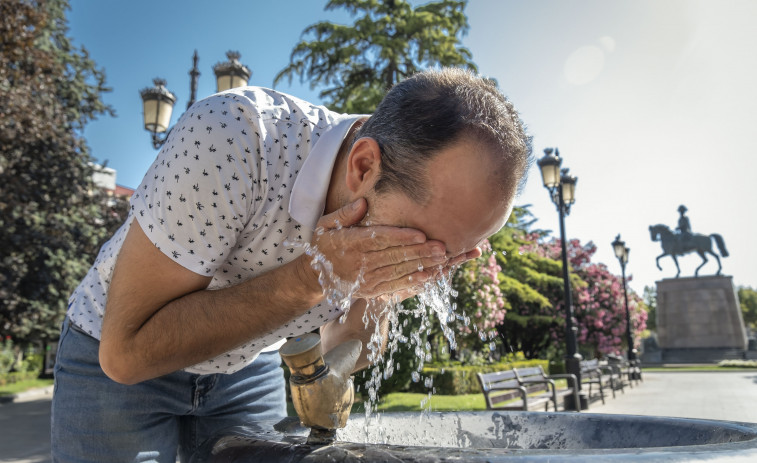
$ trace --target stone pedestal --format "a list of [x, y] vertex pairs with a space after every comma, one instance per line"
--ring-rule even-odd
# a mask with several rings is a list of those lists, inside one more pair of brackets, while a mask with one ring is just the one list
[[670, 350], [693, 350], [703, 352], [702, 349], [714, 351], [723, 350], [732, 350], [745, 351], [747, 347], [747, 336], [736, 291], [730, 276], [711, 276], [707, 277], [667, 279], [657, 282], [657, 339], [659, 346], [664, 352]]

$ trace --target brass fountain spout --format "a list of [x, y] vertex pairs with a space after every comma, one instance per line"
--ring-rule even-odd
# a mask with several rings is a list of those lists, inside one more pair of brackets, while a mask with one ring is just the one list
[[335, 440], [336, 430], [346, 425], [354, 398], [354, 389], [351, 374], [359, 357], [362, 347], [361, 341], [355, 340], [346, 341], [322, 356], [320, 336], [313, 333], [291, 338], [279, 350], [281, 357], [291, 370], [290, 389], [294, 407], [303, 425], [312, 428], [307, 443], [312, 444], [329, 444]]

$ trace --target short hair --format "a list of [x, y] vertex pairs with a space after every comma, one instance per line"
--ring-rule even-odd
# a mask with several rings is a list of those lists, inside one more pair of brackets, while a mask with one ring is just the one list
[[485, 143], [499, 156], [501, 170], [514, 175], [503, 180], [502, 186], [516, 180], [519, 193], [522, 189], [532, 160], [531, 137], [527, 135], [525, 127], [514, 107], [498, 89], [494, 80], [477, 76], [470, 71], [458, 68], [442, 68], [418, 73], [395, 85], [386, 95], [374, 113], [360, 128], [355, 136], [355, 140], [366, 136], [375, 139], [381, 150], [382, 161], [380, 174], [375, 187], [377, 193], [399, 189], [415, 202], [423, 204], [429, 199], [426, 163], [441, 150], [466, 137]]

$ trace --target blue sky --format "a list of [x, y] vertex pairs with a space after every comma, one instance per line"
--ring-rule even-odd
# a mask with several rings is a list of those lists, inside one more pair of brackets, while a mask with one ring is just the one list
[[[640, 292], [644, 286], [676, 274], [671, 258], [662, 259], [663, 272], [655, 268], [655, 257], [662, 253], [659, 243], [651, 242], [648, 225], [663, 223], [675, 228], [679, 204], [686, 204], [694, 233], [721, 233], [732, 256], [722, 259], [724, 274], [733, 276], [735, 284], [757, 287], [757, 260], [755, 202], [757, 99], [757, 30], [752, 23], [757, 14], [757, 2], [746, 0], [617, 0], [612, 2], [579, 0], [471, 0], [466, 10], [471, 28], [463, 42], [471, 51], [481, 73], [497, 79], [503, 92], [515, 103], [534, 138], [535, 156], [540, 157], [545, 147], [558, 146], [565, 164], [578, 179], [577, 201], [566, 221], [567, 236], [598, 245], [595, 261], [604, 262], [615, 274], [621, 271], [609, 245], [619, 232], [631, 250], [627, 272], [633, 275], [632, 288]], [[84, 45], [105, 73], [112, 91], [103, 98], [116, 109], [117, 117], [94, 120], [84, 132], [95, 157], [117, 170], [117, 183], [135, 188], [156, 154], [142, 125], [140, 89], [151, 86], [153, 77], [163, 77], [178, 98], [173, 122], [187, 105], [192, 52], [197, 48], [200, 59], [199, 98], [215, 91], [212, 65], [225, 59], [226, 50], [238, 50], [253, 73], [250, 84], [271, 87], [274, 75], [286, 65], [304, 27], [321, 20], [347, 23], [350, 17], [342, 11], [323, 12], [324, 0], [114, 1], [72, 0], [69, 15], [70, 34], [77, 44]], [[558, 230], [557, 215], [535, 166], [518, 204], [530, 204], [539, 228]], [[276, 88], [320, 104], [318, 91], [296, 82]], [[701, 259], [693, 254], [679, 259], [683, 275], [692, 275]], [[714, 273], [716, 266], [712, 258], [701, 274]]]

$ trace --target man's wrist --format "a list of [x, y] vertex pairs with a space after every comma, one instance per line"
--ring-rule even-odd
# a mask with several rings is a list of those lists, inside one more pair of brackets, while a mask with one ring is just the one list
[[293, 262], [295, 270], [295, 277], [298, 284], [297, 286], [302, 289], [305, 297], [312, 307], [317, 304], [323, 299], [323, 290], [319, 282], [319, 276], [317, 272], [311, 265], [311, 257], [306, 254], [302, 254]]

